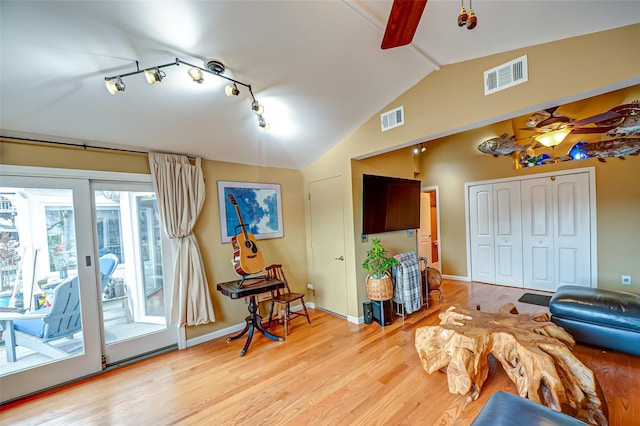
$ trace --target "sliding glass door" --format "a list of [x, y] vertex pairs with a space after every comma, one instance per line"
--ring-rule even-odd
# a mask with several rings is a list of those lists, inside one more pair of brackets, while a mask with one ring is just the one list
[[171, 277], [170, 245], [162, 229], [155, 195], [151, 184], [137, 184], [110, 182], [93, 182], [92, 186], [94, 201], [95, 230], [99, 259], [99, 271], [105, 363], [111, 365], [145, 353], [177, 344], [176, 329], [168, 326], [169, 299], [171, 292], [170, 280], [165, 280], [165, 276]]
[[[100, 173], [96, 179], [86, 178], [87, 174], [55, 169], [1, 167], [0, 172], [0, 309], [0, 376], [1, 400], [5, 401], [100, 371], [107, 367], [166, 348], [176, 347], [179, 329], [168, 325], [172, 278], [170, 245], [161, 226], [155, 194], [149, 176]], [[70, 178], [54, 177], [69, 174]], [[143, 182], [129, 182], [137, 178]]]
[[0, 385], [4, 401], [99, 371], [101, 367], [101, 344], [99, 336], [99, 323], [96, 316], [97, 300], [93, 262], [93, 242], [91, 232], [80, 232], [91, 228], [90, 191], [88, 181], [72, 179], [43, 179], [27, 177], [3, 176], [0, 191], [0, 265], [2, 280], [0, 298], [0, 324], [3, 344], [0, 348]]

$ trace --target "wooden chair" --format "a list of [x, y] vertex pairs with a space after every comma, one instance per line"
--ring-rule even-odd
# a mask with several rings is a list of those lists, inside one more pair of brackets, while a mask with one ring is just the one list
[[15, 346], [22, 346], [56, 359], [70, 355], [67, 352], [49, 343], [62, 338], [72, 338], [74, 334], [82, 330], [78, 277], [71, 277], [56, 286], [54, 292], [52, 306], [24, 314], [17, 314], [11, 319], [13, 324], [13, 336], [6, 350], [15, 353]]
[[[310, 318], [304, 300], [305, 293], [293, 293], [291, 292], [281, 264], [272, 264], [265, 268], [269, 277], [268, 278], [281, 280], [285, 283], [285, 287], [277, 290], [277, 294], [271, 299], [271, 304], [268, 323], [267, 327], [270, 327], [272, 320], [273, 312], [275, 304], [280, 304], [284, 306], [284, 315], [285, 337], [288, 337], [288, 326], [291, 319], [300, 316], [305, 316], [309, 324], [311, 324]], [[290, 307], [291, 303], [296, 301], [299, 300], [302, 306], [302, 310], [292, 312]]]

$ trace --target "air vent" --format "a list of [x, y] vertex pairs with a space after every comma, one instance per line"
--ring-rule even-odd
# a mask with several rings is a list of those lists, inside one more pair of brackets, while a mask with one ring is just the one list
[[485, 91], [485, 96], [528, 81], [527, 64], [527, 55], [521, 57], [499, 66], [487, 71], [484, 73]]
[[381, 114], [381, 131], [385, 131], [404, 124], [404, 114], [403, 105], [397, 108]]

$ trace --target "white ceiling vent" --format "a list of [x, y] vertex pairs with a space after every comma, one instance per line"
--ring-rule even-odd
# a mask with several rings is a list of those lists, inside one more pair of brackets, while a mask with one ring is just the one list
[[404, 124], [404, 113], [403, 106], [394, 109], [387, 112], [381, 114], [381, 131], [385, 131]]
[[499, 66], [484, 72], [485, 92], [485, 96], [492, 93], [523, 83], [528, 81], [527, 64], [527, 55], [521, 57]]

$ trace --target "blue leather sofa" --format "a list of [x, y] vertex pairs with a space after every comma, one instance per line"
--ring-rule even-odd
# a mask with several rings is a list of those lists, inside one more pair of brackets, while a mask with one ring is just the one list
[[561, 286], [551, 299], [549, 305], [552, 321], [563, 328], [572, 335], [577, 342], [588, 344], [633, 354], [640, 355], [640, 296], [631, 293], [576, 286]]
[[587, 424], [566, 414], [555, 411], [545, 406], [507, 392], [499, 391], [491, 395], [491, 396], [471, 424], [471, 426], [550, 426], [554, 425], [573, 426], [586, 426]]

